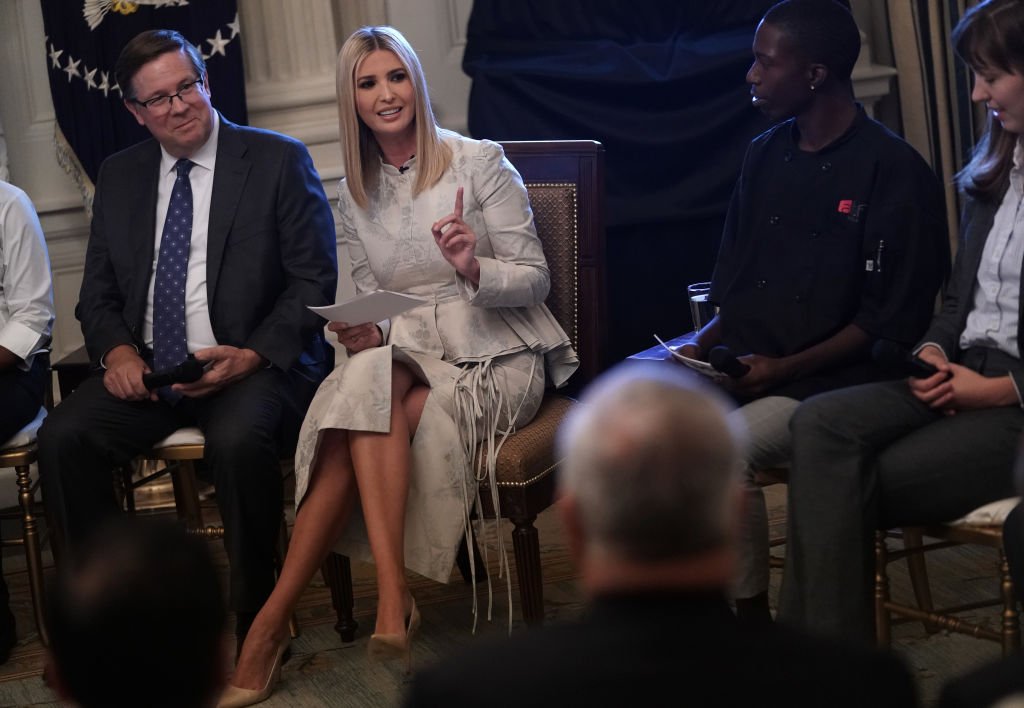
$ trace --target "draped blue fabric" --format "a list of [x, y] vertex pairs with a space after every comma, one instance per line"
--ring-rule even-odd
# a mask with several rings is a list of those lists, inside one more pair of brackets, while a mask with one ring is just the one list
[[93, 188], [100, 164], [107, 156], [149, 137], [148, 133], [123, 106], [122, 94], [114, 76], [114, 66], [123, 47], [138, 33], [148, 29], [172, 29], [181, 32], [202, 54], [206, 62], [214, 104], [226, 118], [241, 125], [247, 122], [240, 28], [236, 0], [205, 0], [201, 1], [166, 0], [157, 4], [112, 3], [107, 0], [40, 0], [47, 43], [39, 51], [45, 51], [50, 87], [57, 123], [58, 158], [81, 187], [87, 206], [91, 208]]
[[719, 2], [549, 2], [545, 0], [477, 0], [470, 19], [463, 68], [473, 80], [469, 109], [470, 134], [497, 140], [534, 139], [596, 139], [605, 145], [608, 225], [607, 268], [609, 291], [610, 362], [653, 344], [652, 333], [673, 337], [689, 328], [689, 311], [685, 301], [686, 284], [710, 278], [728, 202], [748, 142], [769, 125], [751, 106], [745, 75], [752, 59], [750, 49], [757, 23], [773, 0], [726, 0]]

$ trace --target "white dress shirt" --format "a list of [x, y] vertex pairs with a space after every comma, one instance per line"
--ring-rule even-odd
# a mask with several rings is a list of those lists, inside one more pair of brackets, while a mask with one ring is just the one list
[[996, 348], [1016, 358], [1020, 357], [1018, 342], [1019, 306], [1022, 261], [1024, 257], [1024, 178], [1022, 174], [1022, 145], [1018, 142], [1014, 155], [1014, 165], [1010, 174], [1010, 185], [996, 214], [984, 248], [978, 271], [972, 306], [959, 341], [961, 349], [977, 346]]
[[19, 368], [28, 371], [36, 354], [45, 349], [50, 340], [55, 314], [53, 300], [52, 281], [47, 249], [42, 229], [34, 207], [24, 191], [5, 182], [0, 182], [0, 345], [20, 358]]
[[[195, 164], [189, 174], [193, 197], [193, 220], [188, 262], [185, 298], [187, 351], [192, 352], [217, 345], [210, 318], [207, 288], [207, 245], [213, 182], [219, 130], [219, 116], [216, 112], [212, 132], [207, 142], [189, 158]], [[153, 337], [154, 287], [163, 229], [176, 176], [174, 168], [177, 159], [161, 148], [162, 155], [156, 207], [156, 225], [153, 258], [142, 337], [146, 345], [152, 349]]]

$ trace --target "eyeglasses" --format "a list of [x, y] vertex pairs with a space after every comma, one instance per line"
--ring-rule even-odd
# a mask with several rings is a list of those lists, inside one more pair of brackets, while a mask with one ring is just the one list
[[184, 102], [194, 96], [197, 90], [197, 86], [202, 83], [203, 79], [201, 77], [183, 86], [174, 94], [158, 96], [144, 101], [133, 99], [134, 103], [145, 108], [154, 115], [159, 115], [167, 113], [171, 108], [174, 99], [176, 98]]

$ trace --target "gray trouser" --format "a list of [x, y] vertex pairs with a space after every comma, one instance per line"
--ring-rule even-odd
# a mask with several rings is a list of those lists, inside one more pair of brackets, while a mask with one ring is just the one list
[[[1013, 495], [1012, 468], [1018, 440], [1024, 423], [1024, 411], [1018, 406], [959, 411], [950, 417], [938, 414], [914, 397], [904, 380], [850, 387], [816, 396], [805, 401], [792, 418], [793, 450], [788, 489], [789, 498], [786, 561], [778, 617], [809, 629], [839, 637], [869, 639], [872, 634], [871, 580], [873, 576], [872, 541], [875, 529], [950, 521], [984, 504]], [[987, 374], [984, 364], [974, 367]]]
[[769, 583], [769, 532], [766, 505], [763, 491], [754, 481], [755, 470], [788, 464], [791, 452], [790, 418], [800, 402], [789, 397], [769, 396], [751, 402], [736, 410], [731, 416], [742, 421], [749, 431], [749, 450], [743, 465], [741, 478], [744, 485], [744, 497], [745, 507], [739, 541], [739, 570], [733, 591], [736, 598], [746, 599], [767, 591]]

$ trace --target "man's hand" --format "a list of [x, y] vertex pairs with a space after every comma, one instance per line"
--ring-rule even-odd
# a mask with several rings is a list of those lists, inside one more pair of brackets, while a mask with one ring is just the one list
[[157, 394], [148, 390], [143, 382], [143, 374], [149, 373], [150, 369], [134, 347], [130, 345], [118, 345], [105, 354], [103, 361], [105, 368], [103, 380], [106, 390], [115, 397], [122, 400], [139, 401], [148, 399], [157, 401]]
[[185, 384], [174, 384], [171, 389], [185, 396], [197, 398], [210, 395], [235, 382], [245, 378], [257, 370], [266, 366], [264, 358], [253, 350], [225, 345], [214, 346], [194, 352], [195, 359], [204, 364], [213, 362], [202, 377], [196, 382]]
[[329, 331], [336, 333], [339, 343], [343, 345], [350, 356], [369, 348], [379, 347], [384, 343], [381, 331], [375, 323], [367, 323], [351, 326], [344, 322], [330, 322], [327, 327]]
[[738, 361], [750, 367], [749, 371], [743, 376], [739, 378], [726, 378], [721, 384], [729, 391], [744, 396], [755, 396], [787, 380], [789, 375], [782, 359], [752, 354], [737, 357]]

